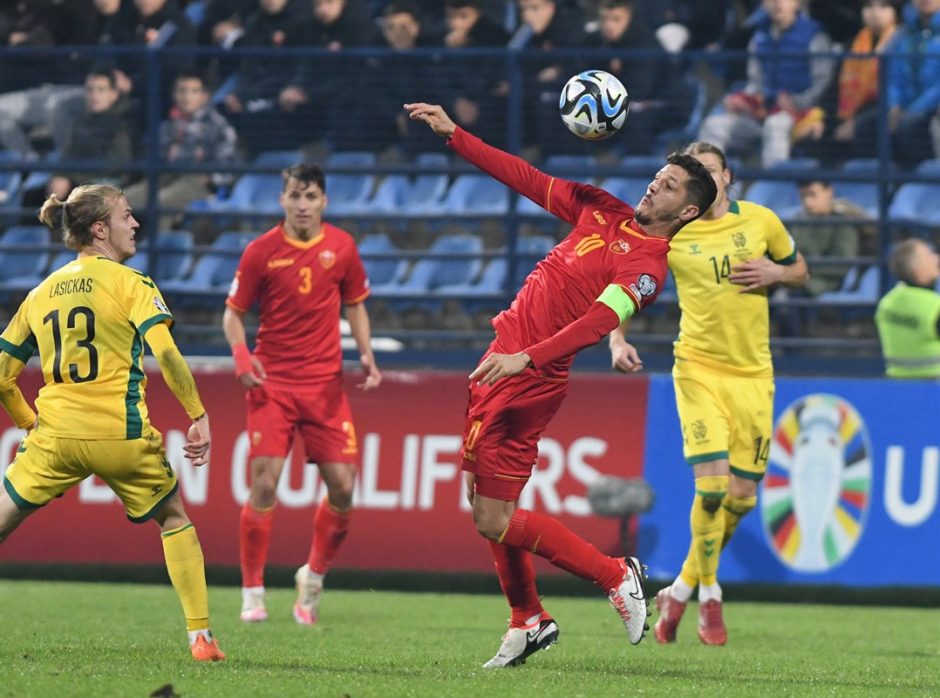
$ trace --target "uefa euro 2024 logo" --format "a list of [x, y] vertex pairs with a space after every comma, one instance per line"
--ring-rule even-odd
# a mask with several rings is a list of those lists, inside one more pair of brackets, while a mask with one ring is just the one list
[[862, 534], [870, 501], [872, 472], [870, 439], [865, 425], [856, 409], [841, 397], [825, 394], [813, 394], [801, 398], [787, 407], [776, 423], [767, 473], [763, 481], [761, 508], [763, 527], [771, 548], [784, 565], [799, 572], [824, 572], [837, 566], [849, 556]]

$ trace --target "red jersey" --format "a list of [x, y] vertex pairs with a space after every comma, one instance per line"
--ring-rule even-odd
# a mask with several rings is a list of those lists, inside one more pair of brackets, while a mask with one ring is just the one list
[[352, 235], [341, 229], [324, 222], [319, 234], [306, 243], [289, 237], [280, 224], [249, 244], [243, 253], [226, 304], [240, 312], [247, 312], [257, 301], [260, 305], [260, 322], [254, 352], [263, 364], [269, 382], [275, 387], [289, 388], [336, 379], [341, 372], [342, 362], [339, 325], [341, 304], [360, 304], [369, 294], [368, 280]]
[[[531, 272], [509, 308], [496, 316], [492, 322], [501, 349], [507, 353], [519, 352], [550, 337], [584, 315], [609, 285], [618, 285], [629, 295], [637, 310], [652, 303], [663, 287], [667, 271], [668, 239], [648, 236], [635, 221], [633, 208], [602, 189], [549, 176], [516, 157], [492, 147], [458, 127], [449, 144], [457, 153], [487, 173], [573, 226], [572, 230]], [[552, 377], [565, 377], [574, 357], [568, 356], [544, 367], [543, 374]]]

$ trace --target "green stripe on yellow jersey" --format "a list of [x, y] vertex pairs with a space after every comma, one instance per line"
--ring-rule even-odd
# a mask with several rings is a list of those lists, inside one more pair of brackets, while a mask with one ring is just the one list
[[732, 269], [741, 262], [765, 256], [778, 263], [787, 264], [796, 260], [795, 245], [779, 218], [768, 208], [746, 201], [732, 201], [728, 213], [716, 220], [699, 219], [683, 227], [671, 242], [668, 263], [676, 283], [681, 313], [679, 334], [674, 347], [675, 359], [696, 362], [737, 375], [757, 377], [773, 375], [769, 341], [769, 309], [766, 289], [741, 294], [741, 286], [730, 283], [728, 279]]
[[0, 348], [24, 362], [38, 349], [45, 384], [40, 390], [36, 405], [41, 429], [52, 436], [83, 439], [137, 439], [151, 429], [145, 401], [146, 378], [143, 369], [143, 334], [157, 322], [172, 323], [172, 317], [158, 289], [150, 278], [107, 258], [90, 256], [77, 259], [54, 271], [27, 296], [0, 339]]

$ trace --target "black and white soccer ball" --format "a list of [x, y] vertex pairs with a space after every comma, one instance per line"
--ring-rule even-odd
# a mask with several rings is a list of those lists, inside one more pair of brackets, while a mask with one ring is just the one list
[[618, 78], [603, 70], [588, 70], [573, 76], [562, 89], [559, 106], [562, 120], [567, 128], [578, 137], [588, 140], [600, 140], [608, 138], [621, 129], [625, 122], [629, 111], [630, 102], [627, 90]]

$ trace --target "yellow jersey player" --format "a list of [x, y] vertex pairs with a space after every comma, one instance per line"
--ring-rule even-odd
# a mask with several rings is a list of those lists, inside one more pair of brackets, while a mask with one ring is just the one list
[[[145, 398], [146, 378], [142, 368], [143, 342], [147, 341], [166, 381], [193, 421], [183, 450], [197, 467], [207, 462], [210, 439], [209, 422], [194, 381], [169, 332], [172, 317], [152, 279], [121, 264], [136, 251], [135, 235], [138, 225], [122, 191], [107, 185], [86, 185], [75, 188], [64, 203], [52, 194], [40, 210], [39, 219], [53, 230], [61, 209], [65, 245], [78, 252], [77, 259], [54, 271], [28, 295], [0, 338], [0, 401], [17, 426], [28, 431], [4, 477], [0, 500], [0, 544], [28, 516], [93, 473], [105, 481], [123, 502], [128, 519], [136, 523], [153, 520], [160, 526], [167, 568], [184, 610], [192, 656], [199, 661], [225, 658], [209, 628], [208, 602], [202, 550], [179, 493], [177, 478], [165, 456], [161, 434], [150, 424]], [[28, 360], [37, 350], [45, 382], [36, 400], [37, 417], [15, 382]]]
[[[728, 638], [722, 615], [722, 593], [717, 580], [718, 558], [743, 516], [755, 507], [758, 484], [766, 472], [772, 430], [774, 385], [769, 339], [768, 287], [777, 284], [800, 286], [809, 278], [806, 264], [780, 220], [771, 210], [750, 202], [729, 199], [728, 190], [732, 177], [723, 151], [709, 143], [695, 142], [684, 151], [696, 157], [714, 177], [719, 193], [707, 214], [686, 226], [673, 238], [667, 260], [677, 286], [681, 316], [678, 338], [675, 343], [673, 376], [685, 458], [694, 471], [695, 493], [690, 516], [692, 542], [678, 578], [655, 597], [659, 615], [654, 634], [660, 643], [675, 642], [677, 626], [695, 587], [699, 585], [699, 637], [705, 644], [722, 645]], [[635, 348], [624, 340], [624, 326], [610, 335], [613, 368], [627, 373], [643, 367]]]

